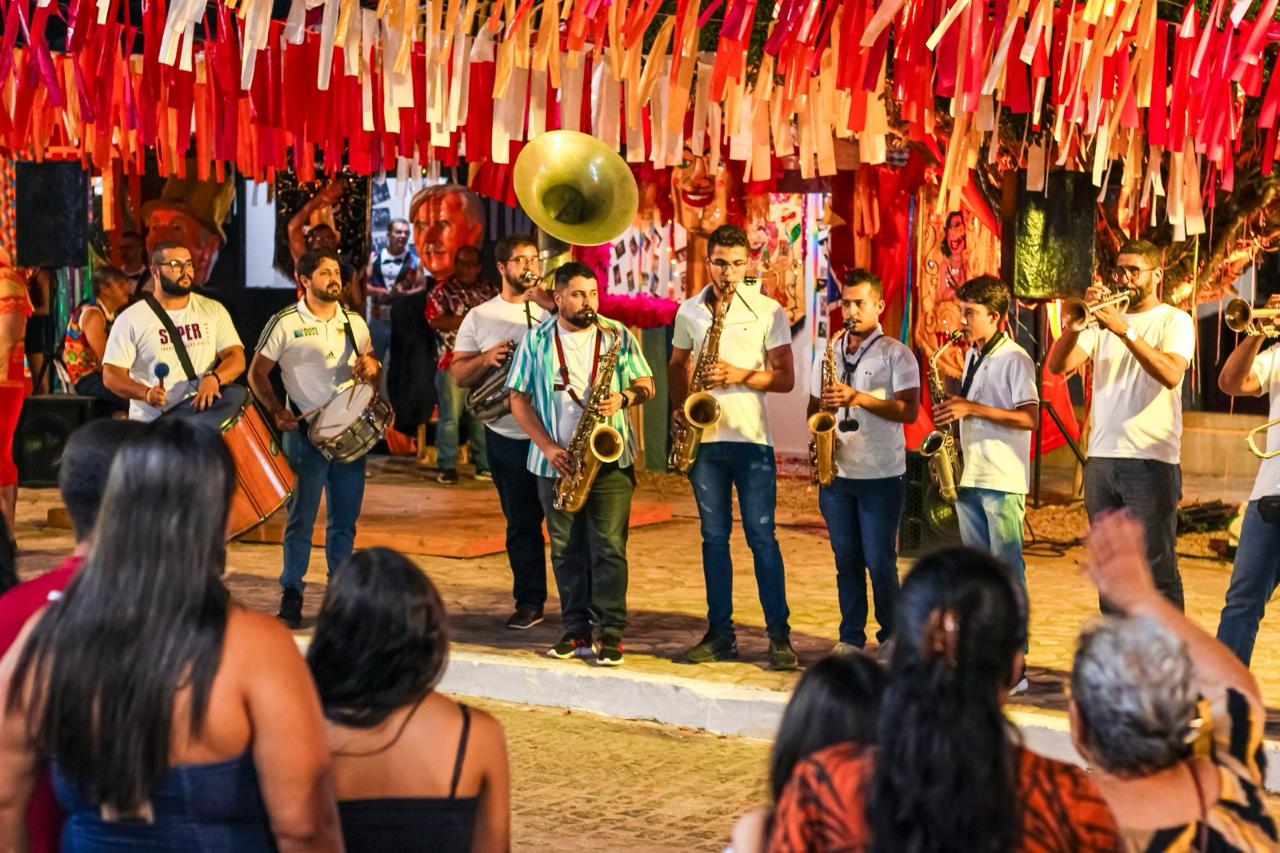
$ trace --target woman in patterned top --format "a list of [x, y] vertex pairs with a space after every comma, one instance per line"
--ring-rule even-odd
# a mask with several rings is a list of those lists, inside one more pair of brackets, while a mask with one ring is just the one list
[[1023, 662], [1021, 648], [1026, 629], [1025, 602], [1007, 567], [990, 555], [967, 548], [950, 548], [921, 558], [903, 581], [889, 684], [881, 704], [875, 746], [871, 750], [851, 743], [828, 747], [798, 764], [776, 808], [769, 851], [1110, 851], [1119, 849], [1120, 839], [1112, 814], [1084, 770], [1036, 755], [1018, 744], [1016, 729], [1006, 720], [1001, 706]]
[[1098, 785], [1115, 814], [1130, 849], [1138, 851], [1276, 850], [1280, 845], [1280, 835], [1263, 797], [1264, 758], [1262, 749], [1265, 714], [1258, 683], [1232, 652], [1189, 620], [1157, 592], [1146, 564], [1142, 525], [1125, 514], [1117, 513], [1095, 520], [1089, 535], [1086, 569], [1102, 597], [1120, 609], [1126, 616], [1104, 618], [1082, 632], [1073, 665], [1070, 716], [1076, 746], [1094, 768]]
[[103, 382], [101, 357], [116, 313], [127, 306], [133, 294], [134, 280], [117, 267], [103, 266], [95, 270], [92, 279], [93, 299], [84, 301], [73, 310], [69, 318], [60, 357], [76, 393], [104, 401], [120, 412], [128, 412], [128, 402], [105, 387]]

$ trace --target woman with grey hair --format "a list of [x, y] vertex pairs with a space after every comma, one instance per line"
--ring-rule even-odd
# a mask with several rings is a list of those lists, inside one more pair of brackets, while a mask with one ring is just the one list
[[1096, 518], [1088, 535], [1086, 571], [1101, 595], [1125, 615], [1104, 617], [1082, 631], [1075, 656], [1071, 686], [1070, 720], [1076, 747], [1095, 771], [1095, 779], [1119, 823], [1129, 848], [1142, 851], [1275, 850], [1280, 844], [1276, 824], [1265, 805], [1262, 787], [1265, 765], [1262, 748], [1265, 714], [1259, 686], [1251, 674], [1226, 647], [1195, 625], [1158, 593], [1146, 562], [1142, 526], [1128, 515], [1118, 511]]

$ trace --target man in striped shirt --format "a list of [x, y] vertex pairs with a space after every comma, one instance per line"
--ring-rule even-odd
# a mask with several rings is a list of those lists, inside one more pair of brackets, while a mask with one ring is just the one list
[[[527, 467], [538, 477], [538, 489], [550, 536], [552, 563], [560, 596], [564, 636], [547, 654], [563, 660], [595, 654], [598, 664], [613, 666], [622, 664], [622, 638], [626, 613], [627, 562], [626, 547], [637, 443], [626, 409], [641, 404], [653, 396], [652, 372], [635, 339], [623, 325], [598, 317], [598, 286], [595, 274], [586, 264], [570, 262], [555, 270], [555, 300], [559, 311], [529, 332], [518, 346], [507, 381], [511, 394], [512, 415], [531, 440]], [[612, 393], [598, 409], [605, 422], [622, 434], [624, 450], [616, 462], [601, 464], [584, 506], [574, 514], [553, 507], [556, 478], [574, 473], [576, 461], [566, 449], [583, 414], [583, 403], [589, 399], [600, 359], [618, 335], [623, 336], [610, 386]], [[590, 621], [593, 613], [601, 628], [600, 642], [593, 644]]]

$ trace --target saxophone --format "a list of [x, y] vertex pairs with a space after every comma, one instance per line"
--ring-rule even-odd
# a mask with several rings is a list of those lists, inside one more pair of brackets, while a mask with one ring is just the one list
[[[942, 499], [950, 505], [956, 501], [960, 470], [960, 457], [953, 424], [941, 429], [935, 429], [924, 438], [920, 446], [920, 453], [929, 460], [930, 471]], [[946, 398], [944, 379], [938, 363], [941, 356], [947, 349], [961, 340], [965, 334], [960, 330], [953, 330], [947, 340], [929, 356], [929, 386], [932, 404], [936, 406], [944, 402]]]
[[715, 397], [706, 390], [705, 372], [719, 360], [720, 340], [727, 308], [727, 300], [722, 299], [717, 302], [712, 323], [706, 335], [694, 369], [688, 395], [682, 407], [685, 423], [673, 429], [669, 467], [678, 473], [687, 474], [694, 463], [704, 431], [714, 426], [720, 420], [721, 408]]
[[[812, 436], [809, 446], [810, 478], [812, 483], [822, 486], [829, 486], [836, 478], [836, 469], [834, 461], [834, 433], [836, 425], [835, 414], [820, 405], [820, 409], [808, 418], [807, 424]], [[836, 383], [835, 353], [837, 345], [842, 342], [850, 327], [847, 321], [845, 327], [833, 335], [828, 343], [822, 365], [822, 391], [824, 392]]]
[[[596, 375], [584, 403], [582, 415], [576, 427], [567, 450], [574, 461], [574, 475], [558, 478], [555, 484], [554, 508], [569, 513], [577, 512], [584, 505], [601, 464], [615, 461], [621, 457], [624, 447], [622, 433], [607, 424], [599, 413], [599, 408], [612, 393], [612, 383], [624, 334], [622, 330], [612, 332], [614, 340], [597, 366]], [[605, 329], [597, 320], [595, 324], [599, 334], [604, 335]]]

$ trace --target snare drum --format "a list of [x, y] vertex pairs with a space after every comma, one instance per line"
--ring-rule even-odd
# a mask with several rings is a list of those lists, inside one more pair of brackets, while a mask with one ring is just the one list
[[367, 454], [377, 442], [382, 439], [394, 416], [391, 405], [378, 394], [375, 386], [366, 382], [356, 382], [340, 391], [311, 418], [308, 436], [312, 443], [328, 461], [341, 463], [352, 462]]
[[193, 407], [190, 400], [182, 402], [165, 412], [161, 417], [182, 418], [207, 425], [220, 431], [233, 459], [236, 471], [236, 484], [228, 519], [228, 538], [234, 538], [263, 522], [284, 504], [293, 492], [295, 479], [273, 431], [261, 415], [248, 389], [237, 385], [227, 385], [210, 407], [198, 412]]

